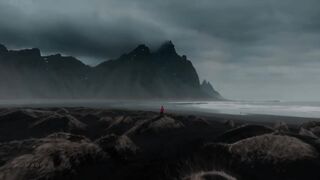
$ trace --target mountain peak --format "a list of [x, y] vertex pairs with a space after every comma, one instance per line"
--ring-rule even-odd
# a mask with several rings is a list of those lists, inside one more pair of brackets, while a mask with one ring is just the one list
[[7, 48], [3, 45], [1, 43], [0, 46], [0, 53], [7, 52], [8, 52]]
[[17, 51], [17, 54], [21, 55], [20, 56], [35, 57], [41, 57], [41, 54], [40, 49], [36, 48], [31, 48], [33, 49], [25, 49]]
[[211, 83], [209, 81], [205, 80], [203, 80], [202, 84], [205, 85], [211, 85]]
[[204, 79], [201, 85], [201, 90], [202, 88], [203, 92], [212, 97], [216, 97], [214, 98], [218, 99], [222, 100], [223, 98], [213, 87], [209, 81], [205, 80]]
[[56, 54], [48, 56], [49, 57], [61, 57], [63, 56], [59, 53]]
[[142, 45], [137, 46], [134, 50], [129, 53], [129, 55], [138, 56], [149, 55], [150, 53], [150, 49], [144, 44], [140, 44]]
[[173, 56], [177, 55], [174, 44], [173, 45], [172, 41], [168, 41], [164, 43], [163, 43], [158, 50], [157, 53], [162, 55], [163, 56], [170, 56], [175, 55]]
[[213, 88], [210, 82], [206, 80], [203, 80], [202, 85], [201, 83], [202, 86], [207, 88], [213, 90]]

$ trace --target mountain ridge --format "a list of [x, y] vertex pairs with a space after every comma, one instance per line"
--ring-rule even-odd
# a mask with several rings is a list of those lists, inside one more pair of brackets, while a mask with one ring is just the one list
[[36, 48], [20, 50], [8, 50], [5, 46], [0, 44], [0, 99], [43, 98], [68, 98], [73, 99], [86, 98], [129, 99], [203, 99], [223, 100], [222, 96], [212, 88], [210, 88], [206, 85], [201, 84], [196, 70], [190, 61], [185, 55], [181, 56], [176, 52], [174, 44], [170, 41], [161, 45], [159, 49], [152, 52], [145, 44], [141, 44], [131, 51], [122, 55], [118, 58], [105, 61], [95, 66], [88, 66], [76, 58], [71, 56], [63, 56], [60, 54], [45, 56], [41, 56], [40, 50]]

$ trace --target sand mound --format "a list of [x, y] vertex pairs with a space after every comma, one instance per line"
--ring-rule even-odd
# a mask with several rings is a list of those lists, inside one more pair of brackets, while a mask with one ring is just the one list
[[266, 134], [274, 132], [273, 129], [270, 128], [265, 126], [255, 125], [246, 125], [236, 128], [232, 129], [217, 137], [217, 140], [218, 142], [231, 143], [247, 138], [264, 134]]
[[163, 132], [166, 132], [172, 130], [176, 130], [185, 127], [185, 125], [181, 122], [170, 117], [166, 116], [158, 116], [158, 117], [148, 120], [146, 120], [138, 124], [127, 132], [127, 134], [139, 134], [150, 133], [155, 134]]
[[71, 115], [62, 115], [50, 110], [26, 109], [21, 110], [15, 109], [1, 114], [0, 119], [0, 141], [7, 141], [23, 139], [33, 137], [42, 137], [54, 132], [64, 131], [67, 132], [79, 132], [85, 130], [86, 124], [79, 121]]
[[61, 139], [67, 140], [73, 142], [79, 142], [77, 143], [84, 142], [90, 142], [90, 140], [84, 136], [71, 134], [70, 133], [58, 132], [59, 133], [54, 133], [47, 136], [46, 139], [58, 140]]
[[59, 114], [66, 115], [68, 115], [70, 113], [69, 110], [68, 110], [64, 108], [59, 108], [55, 109], [55, 112]]
[[305, 123], [300, 126], [300, 134], [302, 135], [306, 135], [311, 137], [318, 138], [320, 137], [320, 122], [315, 121], [311, 121], [306, 123]]
[[87, 114], [78, 119], [80, 120], [80, 121], [90, 126], [95, 125], [99, 122], [100, 119], [101, 118], [93, 114]]
[[113, 156], [116, 156], [117, 158], [126, 159], [131, 156], [136, 154], [139, 148], [137, 147], [133, 141], [125, 135], [120, 136], [114, 135], [116, 134], [112, 134], [110, 135], [104, 136], [95, 141], [97, 142], [96, 143], [105, 151], [109, 153]]
[[276, 124], [275, 122], [274, 129], [274, 130], [281, 133], [284, 132], [284, 133], [289, 132], [289, 125], [288, 127], [287, 123], [283, 122], [277, 122]]
[[99, 138], [100, 136], [104, 134], [105, 129], [109, 126], [112, 121], [112, 119], [107, 117], [101, 118], [98, 116], [94, 114], [87, 114], [81, 117], [78, 117], [78, 120], [83, 123], [87, 125], [85, 135], [93, 139]]
[[316, 135], [315, 134], [313, 131], [305, 129], [306, 128], [300, 128], [299, 134], [303, 136], [311, 137], [312, 138], [317, 139], [320, 138]]
[[2, 143], [0, 143], [0, 166], [4, 165], [5, 163], [14, 158], [20, 155], [31, 153], [36, 145], [40, 145], [42, 142], [41, 140], [35, 139], [26, 139], [28, 140], [13, 141]]
[[85, 142], [89, 143], [91, 141], [90, 140], [83, 136], [75, 135], [67, 133], [63, 133], [61, 132], [59, 133], [55, 133], [51, 134], [44, 138], [37, 139], [31, 138], [32, 139], [18, 140], [8, 142], [0, 143], [0, 166], [11, 160], [15, 157], [25, 154], [29, 154], [33, 152], [34, 151], [36, 147], [40, 146], [42, 144], [48, 143], [52, 143], [64, 141], [69, 142], [67, 141], [80, 143]]
[[[238, 128], [230, 129], [234, 122], [222, 123], [227, 119], [231, 119], [228, 116], [216, 119], [212, 117], [187, 116], [175, 114], [168, 114], [161, 116], [153, 112], [91, 109], [87, 108], [14, 108], [10, 109], [0, 109], [0, 179], [18, 180], [39, 179], [78, 179], [181, 179], [181, 175], [187, 179], [239, 179], [280, 180], [287, 179], [301, 179], [316, 180], [320, 179], [318, 171], [320, 167], [319, 155], [320, 145], [316, 133], [319, 126], [317, 122], [305, 124], [301, 127], [300, 134], [304, 129], [308, 133], [312, 133], [313, 138], [296, 134], [296, 127], [290, 125], [292, 132], [277, 133], [275, 129], [257, 125], [247, 125], [239, 127], [240, 121], [236, 124]], [[213, 170], [223, 170], [229, 174]], [[280, 123], [278, 129], [283, 129]], [[97, 139], [93, 144], [92, 139]]]
[[33, 123], [36, 122], [37, 118], [35, 115], [27, 111], [23, 110], [13, 110], [15, 111], [10, 111], [3, 113], [0, 117], [0, 142], [3, 141], [9, 141], [11, 140], [24, 138], [28, 135], [29, 131], [28, 127]]
[[236, 126], [235, 122], [232, 120], [227, 120], [223, 123], [226, 125], [230, 127], [231, 128], [235, 128]]
[[184, 126], [181, 122], [179, 122], [174, 119], [170, 117], [165, 116], [160, 118], [155, 121], [150, 122], [147, 127], [147, 128], [152, 130], [154, 131], [158, 131], [164, 129], [173, 129], [180, 128]]
[[263, 134], [265, 135], [256, 136], [244, 139], [231, 144], [227, 144], [215, 143], [207, 144], [198, 152], [193, 167], [201, 167], [201, 169], [213, 169], [211, 168], [225, 169], [231, 172], [238, 177], [244, 179], [257, 179], [262, 180], [279, 179], [303, 179], [304, 177], [307, 179], [319, 179], [319, 174], [317, 170], [320, 166], [319, 161], [319, 154], [315, 147], [295, 137], [285, 135]]
[[33, 120], [37, 118], [37, 116], [32, 112], [34, 111], [24, 110], [9, 110], [4, 112], [3, 112], [0, 117], [1, 121], [1, 122], [15, 119], [16, 120]]
[[[32, 153], [22, 155], [8, 162], [0, 168], [0, 179], [22, 180], [52, 179], [86, 179], [91, 178], [85, 175], [90, 173], [92, 178], [99, 176], [106, 171], [101, 171], [101, 164], [107, 164], [108, 158], [106, 154], [102, 151], [100, 147], [92, 143], [86, 142], [72, 142], [63, 138], [58, 138], [53, 141], [42, 144], [35, 148]], [[81, 171], [85, 169], [87, 171]]]
[[292, 161], [310, 159], [314, 159], [318, 157], [318, 153], [315, 148], [308, 144], [294, 137], [278, 135], [273, 135], [269, 134], [267, 135], [263, 135], [245, 139], [230, 145], [229, 150], [232, 154], [241, 158], [241, 161], [250, 162], [258, 161], [261, 162], [270, 162], [275, 163]]
[[229, 175], [224, 172], [220, 171], [210, 171], [208, 172], [201, 172], [193, 174], [190, 176], [183, 179], [184, 180], [235, 180], [237, 179]]
[[4, 118], [4, 117], [17, 119], [18, 120], [28, 119], [32, 118], [37, 120], [43, 118], [47, 117], [53, 114], [59, 114], [59, 111], [53, 111], [49, 109], [45, 109], [29, 108], [25, 108], [21, 109], [19, 108], [15, 108], [17, 109], [13, 109], [5, 111], [1, 113], [0, 118]]
[[110, 123], [110, 125], [106, 128], [105, 132], [109, 133], [122, 134], [134, 126], [136, 122], [132, 117], [128, 116], [119, 116], [109, 121]]
[[190, 115], [186, 117], [185, 116], [181, 116], [171, 115], [170, 117], [184, 124], [184, 126], [188, 126], [194, 128], [201, 128], [210, 126], [210, 123], [206, 120], [202, 118], [196, 116]]
[[71, 132], [75, 132], [80, 131], [85, 129], [87, 125], [81, 122], [72, 116], [70, 115], [65, 115], [53, 114], [49, 116], [36, 122], [32, 124], [30, 128], [34, 131], [35, 131], [41, 134], [46, 134], [55, 132], [60, 131]]

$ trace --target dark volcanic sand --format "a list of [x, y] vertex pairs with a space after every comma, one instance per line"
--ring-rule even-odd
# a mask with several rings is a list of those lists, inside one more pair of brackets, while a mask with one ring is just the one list
[[[320, 176], [319, 170], [320, 166], [319, 152], [320, 148], [320, 124], [313, 119], [300, 118], [305, 123], [297, 125], [299, 118], [280, 117], [274, 116], [256, 116], [212, 115], [205, 114], [187, 115], [183, 113], [166, 114], [162, 116], [154, 112], [84, 108], [1, 108], [0, 113], [0, 180], [24, 180], [97, 179], [135, 179], [140, 180], [175, 179], [198, 180], [220, 179], [257, 180], [296, 180], [300, 179], [319, 180]], [[281, 122], [296, 122], [293, 124], [287, 124]]]

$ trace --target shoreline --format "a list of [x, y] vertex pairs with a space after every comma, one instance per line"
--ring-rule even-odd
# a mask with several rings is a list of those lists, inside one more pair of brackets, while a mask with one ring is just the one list
[[177, 103], [172, 103], [165, 101], [155, 101], [157, 102], [149, 101], [112, 101], [114, 100], [107, 101], [103, 100], [97, 101], [88, 101], [78, 100], [64, 101], [60, 100], [52, 101], [45, 103], [42, 101], [44, 100], [29, 102], [30, 101], [23, 103], [20, 101], [0, 101], [0, 108], [56, 108], [54, 107], [72, 108], [83, 107], [87, 108], [106, 109], [126, 110], [135, 111], [147, 111], [158, 112], [162, 104], [165, 104], [165, 111], [170, 113], [183, 114], [202, 116], [210, 117], [220, 119], [230, 118], [239, 121], [245, 121], [255, 123], [272, 123], [283, 122], [294, 125], [310, 121], [316, 121], [320, 120], [320, 118], [314, 117], [310, 117], [282, 115], [257, 113], [246, 113], [242, 114], [230, 113], [219, 112], [218, 110], [212, 110], [188, 107], [174, 106]]

